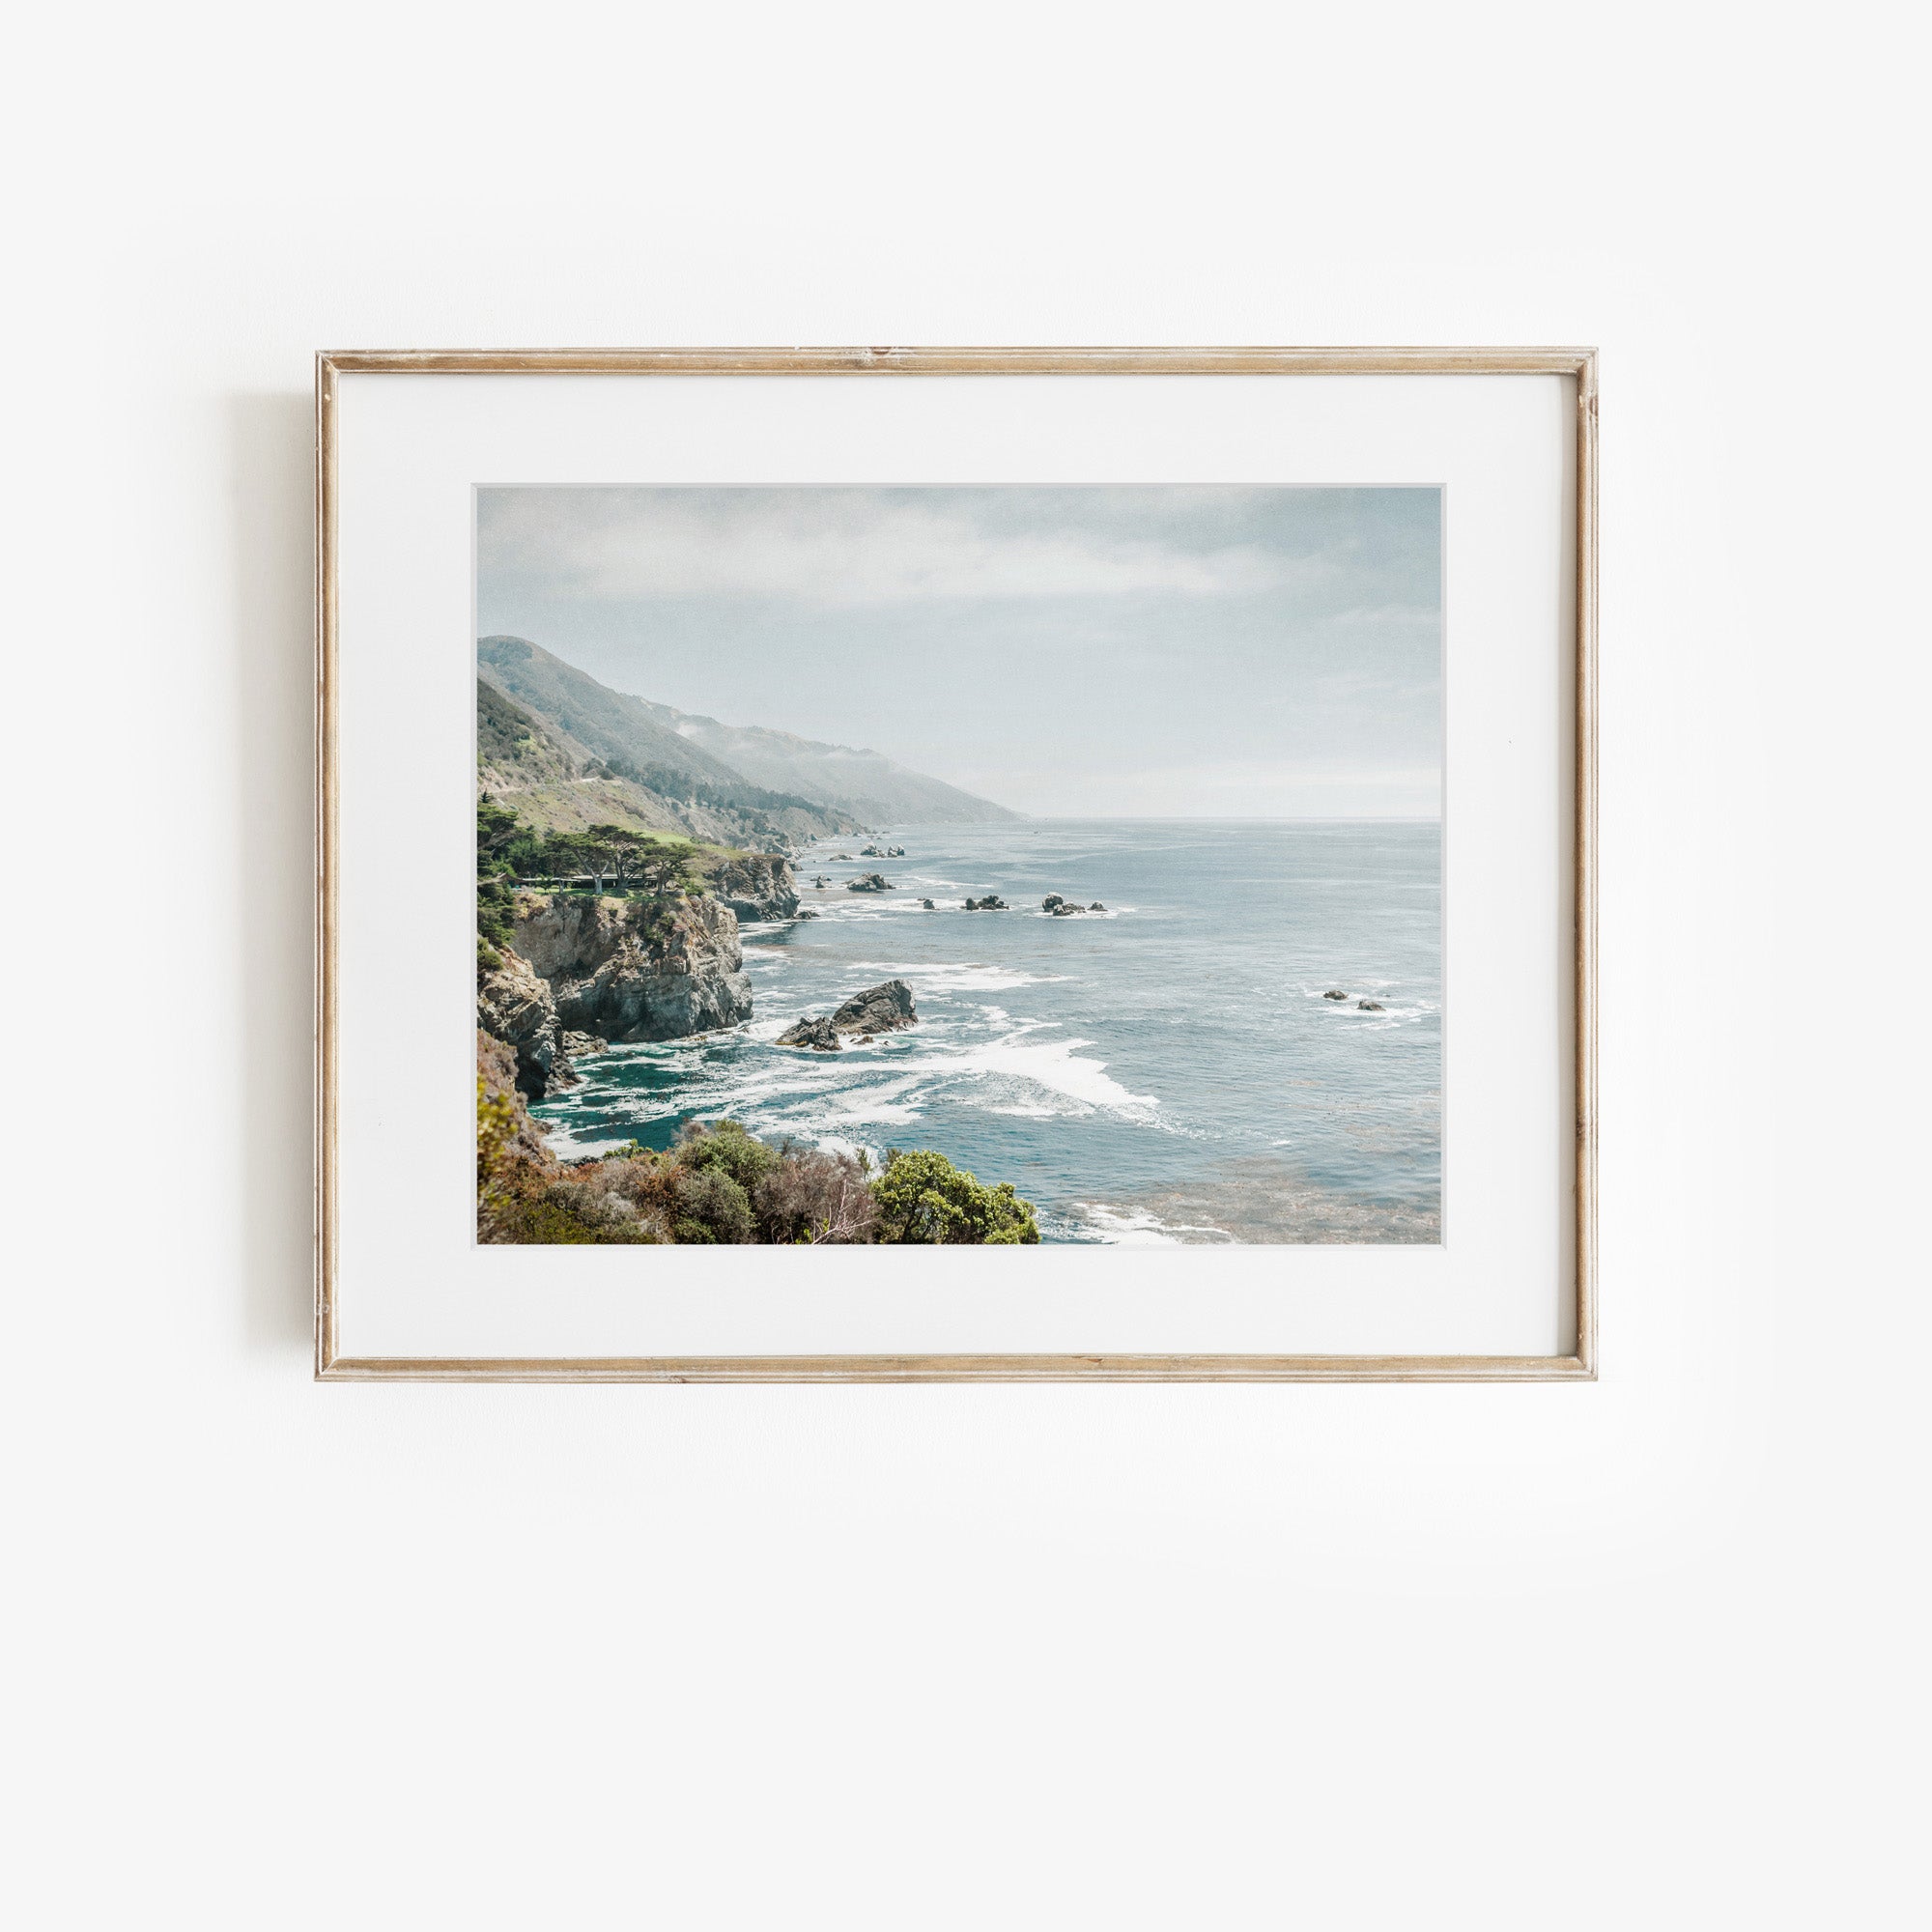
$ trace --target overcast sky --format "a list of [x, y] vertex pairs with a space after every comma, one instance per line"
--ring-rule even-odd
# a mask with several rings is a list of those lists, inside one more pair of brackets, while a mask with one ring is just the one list
[[1441, 616], [1439, 494], [1435, 488], [1080, 487], [869, 488], [589, 488], [539, 486], [479, 491], [478, 629], [526, 637], [614, 688], [723, 720], [865, 747], [1027, 813], [1086, 816], [1435, 816], [1439, 807]]

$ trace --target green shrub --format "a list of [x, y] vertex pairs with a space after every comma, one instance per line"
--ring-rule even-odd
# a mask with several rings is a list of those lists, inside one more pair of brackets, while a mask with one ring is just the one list
[[988, 1189], [934, 1150], [892, 1151], [888, 1152], [885, 1169], [872, 1189], [880, 1213], [877, 1240], [892, 1243], [943, 1244], [1037, 1244], [1040, 1237], [1033, 1207], [1018, 1197], [1010, 1182]]
[[783, 1157], [779, 1150], [751, 1136], [740, 1123], [726, 1118], [708, 1123], [687, 1122], [673, 1155], [679, 1166], [689, 1172], [720, 1171], [729, 1177], [749, 1199], [760, 1181], [777, 1168]]
[[678, 1216], [672, 1227], [673, 1239], [680, 1243], [740, 1244], [753, 1240], [753, 1222], [749, 1199], [744, 1188], [719, 1165], [694, 1171], [686, 1168], [677, 1174], [671, 1187]]

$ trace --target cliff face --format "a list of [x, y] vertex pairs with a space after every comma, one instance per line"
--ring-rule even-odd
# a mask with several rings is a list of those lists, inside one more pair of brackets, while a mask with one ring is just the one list
[[521, 1097], [526, 1092], [516, 1049], [481, 1027], [477, 1035], [478, 1074], [482, 1084], [482, 1098], [507, 1097], [511, 1102], [500, 1151], [551, 1170], [555, 1165]]
[[615, 1041], [662, 1040], [738, 1024], [752, 1015], [752, 989], [742, 968], [737, 920], [730, 908], [707, 896], [679, 897], [652, 904], [570, 895], [517, 894], [513, 949], [549, 986], [558, 1028]]
[[718, 898], [741, 920], [769, 921], [793, 918], [799, 910], [796, 880], [789, 861], [775, 854], [747, 854], [729, 862], [713, 873], [708, 881]]
[[513, 1075], [516, 1090], [528, 1098], [541, 1098], [552, 1087], [569, 1085], [575, 1080], [562, 1045], [555, 1004], [549, 984], [515, 951], [506, 951], [496, 968], [478, 972], [477, 1023], [480, 1031], [498, 1042], [514, 1057]]

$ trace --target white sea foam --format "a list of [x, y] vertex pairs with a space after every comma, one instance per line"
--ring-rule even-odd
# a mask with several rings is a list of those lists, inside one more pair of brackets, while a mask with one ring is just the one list
[[858, 960], [847, 969], [855, 976], [877, 974], [906, 979], [917, 992], [926, 990], [938, 993], [956, 991], [1009, 990], [1027, 985], [1068, 982], [1073, 976], [1031, 973], [1023, 969], [974, 962], [941, 963], [924, 962], [892, 963]]
[[988, 1083], [1006, 1090], [988, 1095], [995, 1110], [1018, 1106], [1061, 1112], [1046, 1095], [1073, 1103], [1071, 1111], [1105, 1110], [1129, 1119], [1151, 1119], [1160, 1103], [1156, 1096], [1131, 1094], [1105, 1071], [1105, 1063], [1080, 1057], [1079, 1050], [1094, 1043], [1087, 1039], [1033, 1040], [1027, 1037], [1051, 1023], [1032, 1023], [988, 1042], [968, 1046], [956, 1052], [938, 1053], [908, 1063], [905, 1071]]
[[1105, 1244], [1126, 1246], [1176, 1246], [1192, 1244], [1185, 1237], [1194, 1236], [1196, 1241], [1230, 1242], [1235, 1238], [1225, 1231], [1209, 1225], [1170, 1223], [1149, 1210], [1131, 1208], [1115, 1208], [1104, 1203], [1074, 1203], [1091, 1236]]

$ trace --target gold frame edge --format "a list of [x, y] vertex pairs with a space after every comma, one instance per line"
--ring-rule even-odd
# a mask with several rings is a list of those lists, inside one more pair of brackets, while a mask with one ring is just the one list
[[[314, 1372], [316, 1381], [393, 1380], [719, 1382], [1253, 1381], [1595, 1381], [1598, 1378], [1597, 1115], [1598, 502], [1598, 352], [1595, 348], [1259, 347], [919, 348], [862, 347], [323, 351], [315, 356], [316, 598], [315, 1268]], [[1573, 980], [1575, 1006], [1574, 1277], [1575, 1352], [1554, 1356], [1169, 1354], [1120, 1353], [582, 1358], [344, 1357], [337, 1347], [336, 1023], [335, 993], [337, 793], [336, 686], [337, 398], [342, 374], [815, 375], [1553, 375], [1576, 379], [1574, 908]]]

